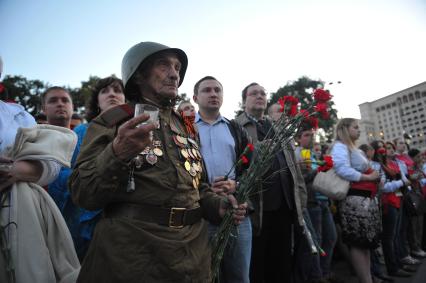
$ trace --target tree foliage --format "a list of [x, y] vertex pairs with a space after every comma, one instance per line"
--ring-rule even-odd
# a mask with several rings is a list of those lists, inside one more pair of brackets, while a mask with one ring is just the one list
[[[14, 101], [24, 107], [30, 114], [35, 115], [41, 111], [41, 94], [45, 92], [52, 85], [39, 80], [30, 80], [22, 76], [17, 75], [13, 76], [6, 76], [2, 82], [7, 92], [7, 99]], [[100, 78], [96, 76], [90, 76], [88, 80], [81, 82], [81, 87], [72, 88], [68, 86], [63, 86], [70, 94], [73, 100], [74, 110], [78, 113], [83, 113], [88, 100], [96, 83]]]

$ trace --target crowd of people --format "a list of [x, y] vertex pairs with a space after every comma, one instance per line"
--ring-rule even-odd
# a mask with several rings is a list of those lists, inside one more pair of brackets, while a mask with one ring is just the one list
[[[189, 101], [178, 101], [178, 87], [182, 84], [188, 65], [188, 58], [183, 50], [152, 42], [141, 42], [128, 50], [122, 61], [122, 80], [112, 76], [98, 80], [87, 103], [84, 119], [75, 113], [71, 95], [63, 87], [50, 87], [41, 96], [41, 112], [34, 118], [19, 105], [8, 101], [4, 90], [0, 102], [0, 237], [0, 282], [212, 282], [211, 259], [212, 241], [225, 214], [230, 210], [238, 232], [232, 236], [223, 255], [218, 282], [269, 282], [320, 283], [345, 282], [333, 270], [333, 256], [336, 251], [347, 260], [360, 283], [392, 282], [394, 277], [410, 277], [426, 255], [425, 209], [426, 189], [426, 156], [420, 149], [408, 148], [403, 138], [390, 141], [379, 140], [356, 147], [360, 132], [357, 119], [343, 118], [337, 123], [335, 139], [331, 144], [315, 142], [315, 128], [309, 123], [302, 123], [295, 133], [293, 144], [282, 144], [265, 175], [259, 177], [263, 186], [246, 202], [238, 203], [235, 196], [246, 167], [234, 166], [247, 147], [268, 142], [277, 130], [276, 123], [284, 113], [280, 104], [269, 105], [264, 86], [257, 83], [249, 83], [241, 92], [243, 112], [234, 119], [223, 117], [220, 112], [225, 94], [223, 84], [213, 76], [202, 76], [194, 86], [193, 99], [199, 110]], [[316, 191], [314, 180], [326, 156], [332, 156], [334, 170], [339, 177], [351, 183], [346, 197], [338, 202]], [[134, 105], [140, 103], [158, 107], [158, 119], [153, 121], [149, 114], [134, 115]], [[31, 217], [37, 218], [30, 226], [26, 224]], [[22, 191], [37, 192], [32, 195], [22, 195]], [[23, 209], [28, 202], [33, 209]], [[0, 59], [0, 74], [3, 67]]]

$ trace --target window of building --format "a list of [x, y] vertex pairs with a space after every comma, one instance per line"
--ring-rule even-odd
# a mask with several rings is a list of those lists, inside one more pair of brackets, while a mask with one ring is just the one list
[[391, 107], [390, 103], [389, 105], [388, 103], [386, 106], [386, 109], [390, 109]]
[[416, 99], [420, 99], [420, 92], [418, 91], [415, 92], [415, 97]]
[[409, 97], [409, 101], [413, 101], [414, 99], [414, 97], [412, 93], [411, 93], [407, 96]]
[[393, 106], [391, 107], [396, 107], [396, 103], [394, 102], [393, 101], [391, 105]]
[[426, 97], [426, 91], [423, 91], [422, 93], [422, 97]]
[[385, 106], [381, 106], [381, 108], [380, 108], [382, 111], [385, 110]]
[[376, 109], [376, 112], [380, 112], [380, 108], [378, 106]]
[[406, 97], [404, 94], [403, 99], [403, 103], [407, 103], [408, 101], [407, 95]]

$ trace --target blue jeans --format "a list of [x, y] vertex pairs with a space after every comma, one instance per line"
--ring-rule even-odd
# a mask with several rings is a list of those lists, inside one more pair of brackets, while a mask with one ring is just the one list
[[318, 242], [326, 254], [326, 255], [320, 257], [320, 264], [322, 272], [322, 277], [330, 276], [331, 270], [331, 264], [333, 253], [334, 247], [336, 243], [337, 239], [337, 234], [335, 224], [331, 212], [329, 208], [329, 204], [328, 200], [319, 200], [317, 206], [308, 208], [309, 213], [312, 224], [317, 234]]
[[[229, 241], [223, 257], [220, 273], [220, 283], [230, 283], [235, 282], [248, 283], [250, 282], [249, 277], [250, 263], [252, 243], [252, 228], [250, 218], [246, 217], [238, 227], [238, 236], [235, 238], [231, 237]], [[209, 224], [208, 230], [210, 239], [213, 238], [219, 226]]]
[[399, 259], [406, 258], [409, 254], [409, 249], [407, 239], [407, 234], [409, 222], [409, 217], [407, 212], [403, 205], [403, 203], [401, 200], [401, 206], [399, 210], [399, 215], [397, 223], [396, 231], [397, 231], [395, 239], [396, 254], [398, 258]]

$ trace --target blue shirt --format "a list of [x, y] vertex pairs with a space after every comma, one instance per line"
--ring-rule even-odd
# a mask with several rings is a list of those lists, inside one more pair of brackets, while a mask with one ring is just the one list
[[[219, 115], [215, 122], [211, 124], [204, 122], [198, 112], [196, 115], [195, 122], [198, 128], [201, 144], [201, 153], [202, 153], [210, 183], [213, 183], [215, 178], [221, 176], [225, 176], [233, 166], [236, 160], [235, 145], [234, 139], [228, 127], [229, 121]], [[229, 179], [235, 179], [235, 169], [234, 167], [229, 175]]]

